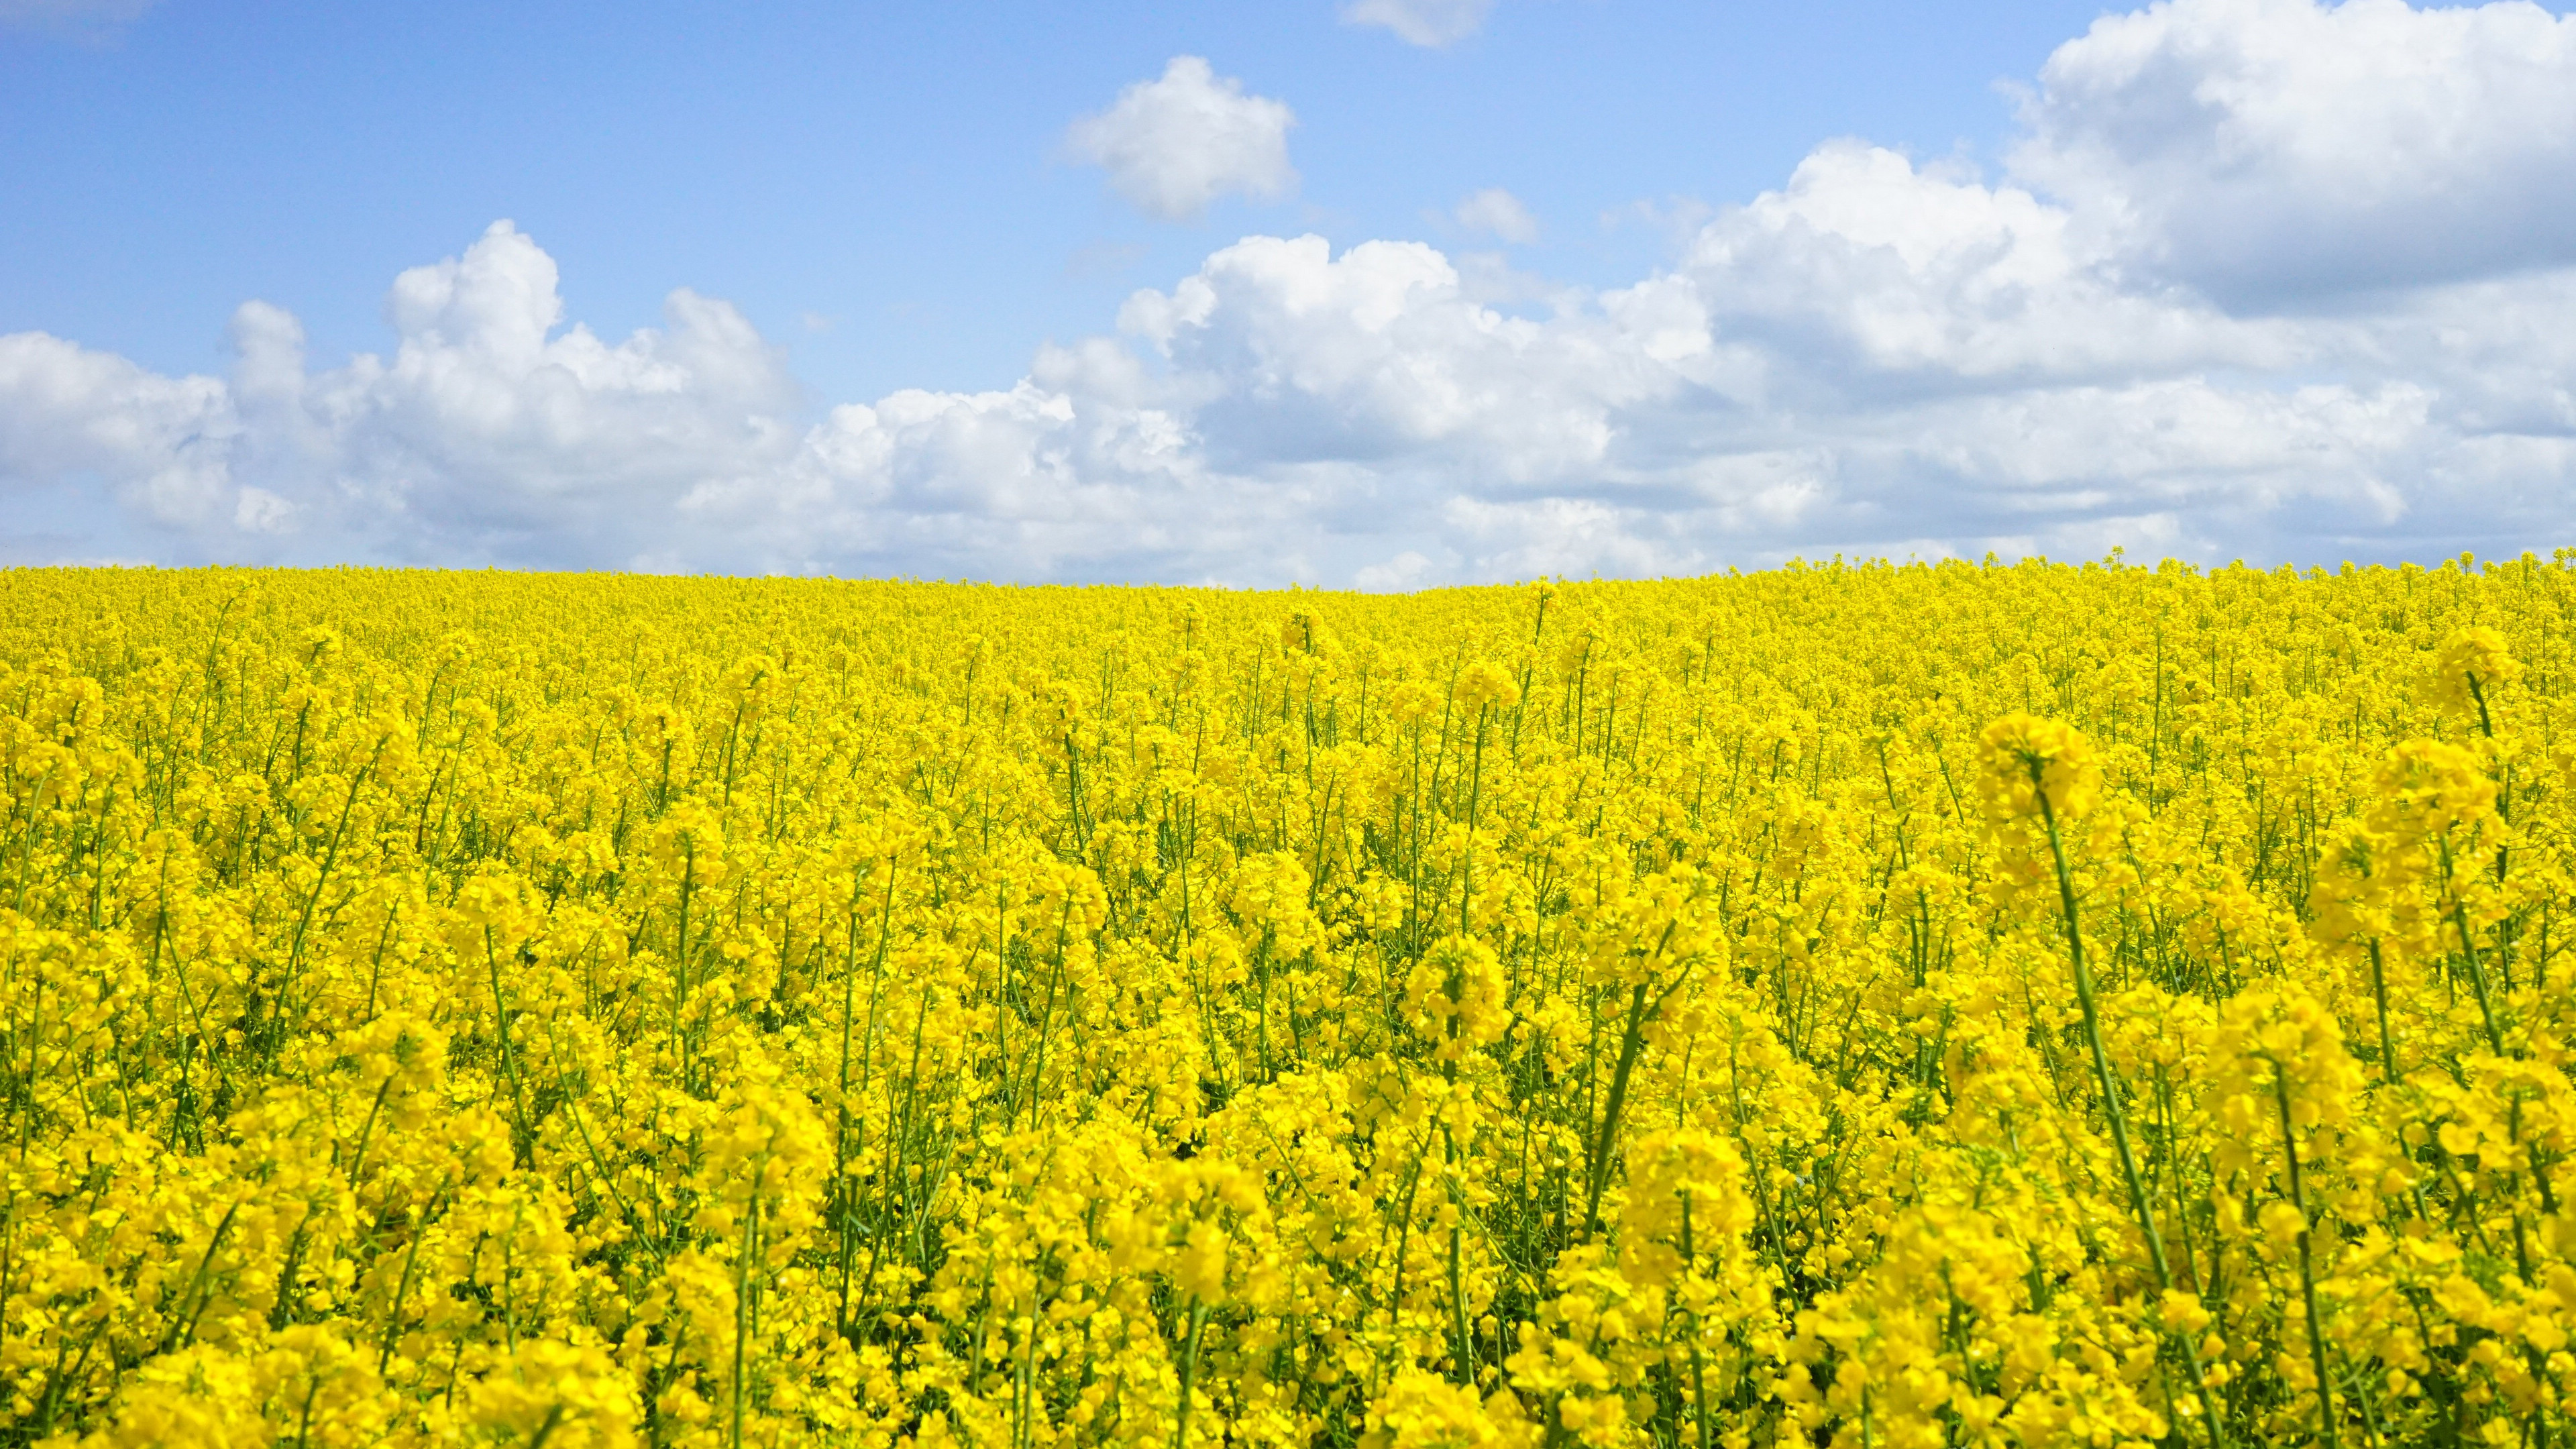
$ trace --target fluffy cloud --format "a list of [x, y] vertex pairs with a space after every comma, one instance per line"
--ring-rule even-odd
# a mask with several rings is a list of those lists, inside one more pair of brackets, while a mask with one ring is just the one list
[[1787, 185], [1702, 226], [1678, 272], [1733, 337], [1758, 338], [1802, 373], [1868, 392], [1894, 388], [1983, 389], [2003, 380], [2091, 380], [2210, 367], [2280, 368], [2300, 360], [2302, 343], [2285, 325], [2236, 319], [2188, 293], [2135, 286], [2122, 276], [2113, 256], [2090, 245], [2067, 211], [2020, 189], [1919, 170], [1898, 153], [1838, 140], [1802, 160]]
[[0, 478], [31, 482], [77, 473], [101, 480], [178, 557], [299, 557], [298, 541], [398, 560], [619, 564], [657, 543], [667, 507], [710, 474], [781, 465], [797, 450], [802, 397], [777, 354], [730, 305], [681, 289], [665, 302], [667, 325], [610, 346], [579, 325], [563, 330], [554, 261], [506, 221], [498, 223], [460, 257], [400, 274], [385, 307], [400, 342], [390, 357], [362, 354], [336, 370], [307, 374], [301, 325], [283, 310], [254, 301], [237, 310], [229, 334], [238, 359], [230, 379], [157, 377], [124, 360], [37, 333], [0, 337]]
[[1141, 292], [1122, 310], [1121, 327], [1169, 363], [1163, 390], [1189, 403], [1203, 449], [1216, 465], [1248, 473], [1275, 462], [1331, 462], [1489, 476], [1511, 486], [1544, 486], [1592, 476], [1607, 464], [1620, 413], [1671, 395], [1685, 379], [1654, 352], [1649, 330], [1663, 320], [1647, 308], [1625, 323], [1616, 313], [1582, 314], [1544, 322], [1505, 315], [1470, 299], [1449, 259], [1422, 243], [1369, 242], [1334, 257], [1323, 237], [1255, 237], [1220, 251], [1170, 293]]
[[1214, 200], [1229, 193], [1272, 198], [1293, 189], [1298, 177], [1288, 158], [1286, 134], [1296, 121], [1290, 107], [1279, 101], [1245, 93], [1239, 79], [1216, 77], [1205, 59], [1186, 55], [1172, 58], [1160, 79], [1128, 85], [1106, 111], [1074, 122], [1066, 143], [1075, 156], [1106, 169], [1111, 186], [1132, 204], [1153, 217], [1176, 221], [1195, 218]]
[[1444, 47], [1479, 31], [1494, 5], [1494, 0], [1351, 0], [1340, 10], [1345, 23], [1383, 26], [1416, 46]]
[[1454, 220], [1469, 231], [1491, 235], [1505, 242], [1524, 244], [1535, 242], [1538, 237], [1538, 226], [1521, 201], [1509, 191], [1501, 188], [1486, 188], [1473, 193], [1460, 203], [1453, 213]]
[[[2173, 116], [2130, 116], [2118, 86], [2088, 90], [2111, 35], [2260, 33], [2296, 7], [2186, 0], [2097, 28], [2059, 52], [2034, 95], [2030, 139], [2004, 180], [1911, 160], [1853, 140], [1818, 146], [1777, 189], [1699, 220], [1669, 264], [1633, 286], [1515, 292], [1422, 242], [1248, 237], [1171, 284], [1135, 293], [1113, 333], [1045, 350], [1013, 385], [811, 410], [775, 352], [729, 305], [683, 290], [666, 304], [666, 325], [613, 343], [564, 322], [553, 261], [506, 222], [459, 255], [394, 282], [386, 314], [398, 338], [390, 354], [311, 372], [294, 319], [246, 305], [228, 378], [164, 378], [109, 355], [36, 333], [0, 338], [0, 489], [61, 490], [68, 480], [114, 498], [164, 558], [326, 558], [1398, 587], [1536, 573], [1657, 573], [1761, 562], [1790, 554], [2179, 553], [2209, 560], [2417, 556], [2548, 548], [2576, 529], [2576, 265], [2543, 249], [2429, 272], [2338, 275], [2335, 306], [2194, 251], [2195, 184], [2104, 163], [2089, 187], [2054, 177], [2082, 135], [2145, 156]], [[2336, 157], [2260, 148], [2284, 226], [2297, 204], [2322, 228], [2337, 204]], [[2262, 44], [2165, 49], [2163, 94], [2199, 95]], [[2358, 69], [2385, 53], [2356, 0], [2308, 38]], [[2374, 23], [2451, 28], [2523, 23], [2520, 10], [2436, 13], [2387, 8]], [[2201, 160], [2220, 189], [2236, 184], [2215, 151]]]
[[2515, 547], [2555, 539], [2575, 521], [2576, 272], [2557, 270], [2411, 291], [2376, 308], [2308, 319], [2233, 314], [2195, 289], [2131, 275], [2125, 255], [2056, 199], [1916, 166], [1884, 150], [1841, 141], [1817, 149], [1782, 188], [1710, 219], [1671, 270], [1536, 321], [1475, 304], [1444, 257], [1422, 246], [1369, 242], [1334, 256], [1320, 240], [1251, 239], [1220, 252], [1173, 290], [1139, 294], [1121, 320], [1158, 353], [1213, 465], [1241, 472], [1280, 462], [1365, 468], [1393, 544], [1352, 575], [1379, 583], [1552, 569], [1661, 570], [1835, 547], [1863, 553], [2176, 549], [2204, 557], [2385, 556], [2404, 547]]
[[2420, 11], [2398, 0], [2172, 0], [2135, 13], [2107, 16], [2050, 57], [2022, 108], [2029, 135], [2012, 157], [2014, 175], [2065, 200], [2081, 223], [2153, 273], [2191, 284], [2240, 307], [2281, 307], [2352, 289], [2403, 287], [2576, 262], [2576, 21], [2523, 2]]

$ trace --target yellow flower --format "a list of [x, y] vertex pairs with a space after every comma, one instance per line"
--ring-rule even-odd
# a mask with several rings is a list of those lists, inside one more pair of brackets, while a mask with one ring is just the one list
[[1520, 701], [1520, 691], [1507, 672], [1490, 660], [1478, 660], [1462, 671], [1455, 688], [1455, 697], [1460, 708], [1471, 717], [1487, 709], [1509, 710]]
[[1113, 1444], [1893, 1444], [2570, 1442], [2576, 1116], [2565, 906], [2576, 886], [2576, 778], [2561, 635], [2576, 606], [2574, 549], [2552, 562], [2318, 571], [1835, 561], [1718, 577], [1362, 596], [509, 574], [0, 570], [0, 1371], [14, 1433], [46, 1445]]
[[2474, 719], [2491, 719], [2504, 688], [2518, 679], [2522, 671], [2503, 636], [2491, 627], [2475, 626], [2454, 631], [2441, 640], [2432, 668], [2434, 696], [2447, 711]]
[[1482, 1400], [1470, 1389], [1416, 1369], [1400, 1373], [1368, 1408], [1368, 1431], [1360, 1440], [1365, 1449], [1517, 1449], [1540, 1442], [1539, 1428], [1527, 1421], [1513, 1396], [1502, 1392]]
[[1501, 1038], [1510, 1021], [1504, 1002], [1505, 983], [1498, 955], [1482, 940], [1450, 935], [1433, 944], [1407, 977], [1405, 1005], [1425, 1036], [1433, 1039], [1437, 1058], [1454, 1061]]
[[1981, 735], [1977, 787], [1990, 819], [2001, 822], [2039, 815], [2042, 801], [2060, 819], [2073, 820], [2089, 811], [2101, 793], [2102, 778], [2097, 756], [2082, 734], [2061, 722], [2015, 712], [1993, 722]]

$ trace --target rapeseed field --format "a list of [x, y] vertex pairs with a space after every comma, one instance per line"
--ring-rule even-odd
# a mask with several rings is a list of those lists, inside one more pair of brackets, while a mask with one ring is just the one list
[[1647, 1445], [2576, 1444], [2576, 1112], [2568, 1056], [2576, 1025], [2576, 557], [2333, 572], [2050, 565], [1802, 566], [1743, 576], [1358, 595], [328, 571], [0, 572], [0, 1435], [46, 1446]]

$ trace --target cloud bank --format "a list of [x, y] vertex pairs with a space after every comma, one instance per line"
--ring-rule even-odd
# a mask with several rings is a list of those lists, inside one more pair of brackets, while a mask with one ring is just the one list
[[[553, 261], [505, 221], [453, 259], [402, 274], [386, 302], [396, 347], [313, 372], [293, 317], [257, 302], [235, 315], [230, 376], [170, 378], [43, 333], [0, 337], [0, 492], [77, 486], [109, 497], [156, 558], [413, 562], [1402, 587], [1543, 573], [1674, 573], [1818, 554], [2161, 553], [2268, 561], [2508, 552], [2576, 541], [2576, 263], [2568, 220], [2576, 25], [2526, 5], [2423, 11], [2375, 1], [2177, 0], [2101, 23], [2054, 54], [2021, 104], [2026, 130], [2002, 177], [1980, 177], [1847, 139], [1818, 146], [1777, 189], [1710, 215], [1668, 265], [1624, 288], [1563, 293], [1544, 316], [1503, 311], [1442, 251], [1416, 241], [1247, 236], [1167, 286], [1135, 293], [1099, 336], [1042, 351], [1012, 386], [979, 393], [907, 391], [814, 414], [774, 348], [725, 302], [674, 291], [661, 326], [612, 343], [564, 321]], [[1136, 161], [1138, 204], [1184, 215], [1238, 167]], [[1269, 105], [1178, 61], [1157, 85]], [[1164, 103], [1133, 89], [1099, 121], [1116, 132]]]

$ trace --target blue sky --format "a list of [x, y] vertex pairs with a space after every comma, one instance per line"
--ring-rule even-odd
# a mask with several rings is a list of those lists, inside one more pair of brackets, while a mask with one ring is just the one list
[[[2545, 8], [2190, 0], [2133, 14], [2071, 4], [1734, 6], [1579, 0], [819, 7], [218, 5], [191, 0], [0, 0], [0, 559], [478, 563], [1406, 585], [1547, 571], [1677, 572], [1828, 549], [2374, 557], [2553, 544], [2570, 526], [2570, 353], [2546, 323], [2576, 315], [2576, 25]], [[1249, 149], [1208, 153], [1191, 105], [1249, 126]]]
[[[797, 6], [229, 4], [166, 0], [101, 44], [22, 26], [0, 40], [0, 277], [0, 332], [42, 328], [168, 370], [220, 368], [224, 319], [249, 296], [294, 310], [323, 354], [385, 346], [377, 294], [399, 269], [455, 251], [497, 217], [511, 217], [558, 259], [571, 314], [615, 335], [654, 321], [664, 292], [683, 284], [730, 300], [793, 352], [800, 376], [828, 397], [871, 397], [901, 386], [978, 389], [1015, 378], [1039, 341], [1094, 332], [1130, 290], [1185, 274], [1212, 248], [1247, 232], [1314, 229], [1342, 241], [1440, 235], [1426, 217], [1489, 185], [1510, 188], [1545, 226], [1515, 261], [1553, 276], [1615, 286], [1663, 260], [1668, 236], [1644, 222], [1603, 220], [1640, 204], [1744, 199], [1777, 184], [1819, 138], [1856, 134], [1930, 155], [1991, 156], [2011, 117], [1995, 83], [2024, 76], [2098, 11], [2093, 4], [1776, 6], [1545, 0], [1500, 8], [1476, 34], [1439, 50], [1337, 19], [1330, 0], [1217, 5], [1051, 4]], [[1268, 204], [1232, 198], [1195, 224], [1175, 227], [1134, 214], [1061, 153], [1067, 124], [1183, 53], [1294, 106], [1299, 195]]]

